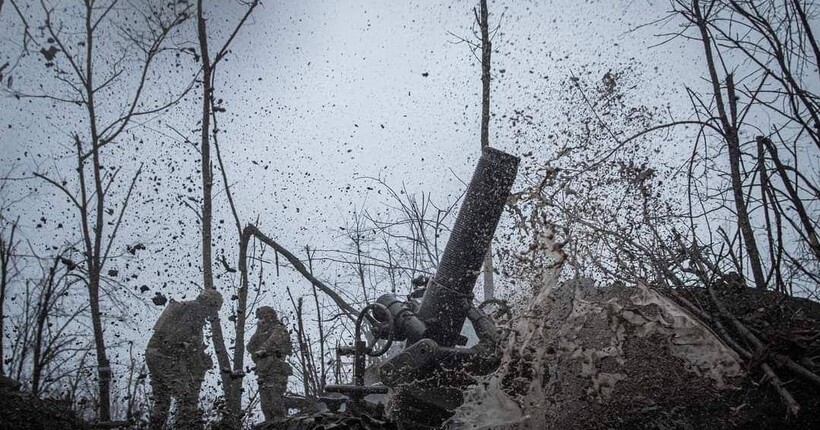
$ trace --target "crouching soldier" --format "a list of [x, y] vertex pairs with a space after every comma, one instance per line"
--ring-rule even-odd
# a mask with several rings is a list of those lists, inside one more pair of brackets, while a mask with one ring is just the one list
[[265, 306], [257, 309], [256, 314], [258, 321], [256, 331], [250, 339], [247, 347], [256, 366], [255, 372], [258, 380], [261, 407], [266, 421], [272, 421], [277, 418], [284, 417], [286, 413], [284, 401], [288, 376], [292, 374], [291, 366], [286, 361], [287, 356], [292, 355], [292, 347], [287, 329], [282, 322], [278, 320], [276, 312], [271, 307]]
[[198, 405], [200, 389], [206, 373], [213, 365], [211, 358], [205, 351], [203, 329], [207, 320], [216, 316], [222, 304], [222, 297], [216, 290], [206, 289], [195, 300], [179, 302], [172, 300], [159, 317], [154, 327], [154, 332], [149, 342], [146, 354], [146, 363], [151, 376], [151, 383], [154, 399], [154, 405], [151, 420], [151, 429], [158, 430], [162, 428], [168, 415], [172, 396], [176, 401], [176, 417], [174, 429], [201, 429], [203, 425]]

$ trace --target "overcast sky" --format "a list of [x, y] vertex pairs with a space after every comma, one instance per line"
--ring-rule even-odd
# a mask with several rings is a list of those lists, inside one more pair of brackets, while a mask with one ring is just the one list
[[[235, 56], [221, 74], [230, 123], [224, 123], [232, 149], [241, 163], [233, 167], [236, 195], [260, 197], [241, 199], [249, 218], [261, 213], [263, 222], [278, 230], [294, 232], [280, 236], [284, 242], [321, 243], [351, 206], [364, 202], [363, 184], [352, 179], [362, 176], [384, 176], [394, 187], [405, 181], [412, 190], [432, 192], [441, 199], [451, 198], [464, 188], [456, 176], [468, 181], [479, 152], [480, 68], [468, 48], [449, 33], [469, 37], [472, 18], [472, 2], [295, 2], [265, 5], [236, 43]], [[514, 145], [506, 119], [515, 109], [527, 111], [546, 122], [557, 120], [557, 91], [569, 90], [559, 85], [572, 73], [580, 74], [585, 66], [599, 74], [590, 78], [599, 80], [606, 71], [639, 61], [637, 73], [644, 74], [646, 98], [654, 104], [660, 98], [678, 99], [683, 82], [700, 75], [697, 46], [692, 49], [690, 58], [681, 55], [680, 42], [649, 51], [657, 27], [629, 33], [635, 26], [665, 16], [667, 2], [598, 2], [556, 1], [551, 2], [510, 2], [509, 6], [490, 1], [494, 19], [505, 13], [495, 42], [491, 145], [514, 153], [531, 149]], [[272, 166], [267, 170], [245, 162], [254, 159]]]
[[[333, 247], [328, 240], [348, 216], [350, 208], [379, 205], [378, 196], [367, 196], [363, 176], [380, 176], [395, 188], [404, 183], [413, 191], [430, 191], [439, 201], [456, 197], [464, 187], [458, 179], [468, 180], [479, 152], [480, 69], [468, 46], [451, 34], [471, 38], [472, 2], [287, 1], [263, 3], [237, 39], [227, 62], [220, 67], [216, 94], [228, 111], [219, 118], [229, 174], [243, 221], [257, 220], [282, 243], [297, 248], [307, 244], [321, 248]], [[649, 103], [679, 103], [682, 86], [701, 74], [697, 47], [678, 42], [649, 49], [661, 40], [652, 36], [675, 27], [633, 29], [666, 15], [667, 1], [559, 1], [490, 3], [491, 21], [497, 24], [502, 13], [501, 26], [494, 40], [491, 145], [515, 153], [528, 151], [526, 143], [515, 145], [505, 117], [520, 109], [545, 122], [558, 121], [558, 92], [570, 90], [560, 85], [570, 74], [591, 71], [590, 79], [600, 79], [607, 70], [633, 65], [643, 81], [641, 91]], [[186, 249], [196, 256], [197, 232], [189, 222], [178, 225], [180, 212], [179, 195], [197, 195], [196, 163], [197, 154], [161, 121], [155, 120], [133, 129], [133, 137], [146, 142], [142, 145], [122, 144], [112, 158], [145, 160], [156, 181], [143, 174], [139, 196], [129, 214], [130, 223], [149, 218], [124, 234], [174, 252]], [[65, 124], [67, 107], [36, 101], [16, 101], [4, 94], [0, 108], [0, 146], [4, 163], [20, 157], [22, 170], [31, 169], [32, 158], [39, 170], [63, 168], [42, 159], [63, 155], [72, 123]], [[177, 106], [164, 118], [193, 139], [197, 110], [195, 100]], [[211, 28], [224, 31], [237, 20], [241, 11], [233, 2], [214, 2], [210, 8]], [[18, 41], [13, 16], [5, 9], [0, 33], [7, 42]], [[42, 70], [42, 61], [26, 61], [17, 68], [17, 86], [25, 86], [26, 67]], [[159, 232], [174, 230], [186, 241], [176, 244], [163, 244]], [[211, 46], [220, 46], [225, 35], [216, 31]], [[15, 53], [8, 42], [2, 53], [8, 57]], [[29, 229], [37, 219], [23, 219]]]

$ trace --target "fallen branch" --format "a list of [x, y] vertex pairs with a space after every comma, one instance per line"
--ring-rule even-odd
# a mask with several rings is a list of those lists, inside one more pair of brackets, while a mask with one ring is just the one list
[[[757, 336], [753, 333], [741, 322], [730, 313], [728, 311], [718, 299], [712, 288], [709, 288], [708, 290], [716, 306], [721, 313], [730, 320], [739, 333], [743, 336], [759, 351], [763, 349], [764, 345]], [[819, 386], [820, 386], [820, 376], [814, 373], [796, 362], [787, 356], [777, 353], [771, 355], [779, 362], [784, 363], [784, 366], [796, 374]]]
[[751, 353], [748, 351], [735, 340], [721, 322], [696, 306], [688, 300], [678, 294], [674, 289], [670, 289], [669, 292], [672, 297], [706, 323], [714, 325], [718, 332], [718, 337], [728, 344], [730, 348], [731, 348], [745, 359], [751, 359]]
[[[706, 277], [702, 275], [703, 271], [701, 269], [699, 276], [704, 283], [715, 305], [720, 313], [725, 317], [730, 320], [739, 333], [751, 343], [757, 351], [762, 351], [764, 346], [760, 339], [730, 313], [720, 301], [712, 288], [708, 287], [709, 281]], [[785, 355], [773, 352], [772, 356], [779, 362], [784, 364], [786, 368], [814, 384], [820, 386], [820, 376], [814, 373]], [[708, 261], [700, 257], [700, 255], [690, 250], [689, 253], [693, 261], [697, 264], [704, 263], [715, 274], [721, 273], [714, 265], [710, 265]], [[679, 238], [678, 243], [683, 245]]]
[[[799, 412], [801, 408], [789, 391], [784, 387], [783, 383], [768, 363], [763, 362], [760, 366], [768, 378], [769, 381], [778, 393], [783, 401], [786, 405], [790, 415], [795, 417]], [[762, 343], [738, 320], [733, 316], [718, 298], [712, 287], [707, 289], [714, 304], [722, 315], [733, 323], [736, 329], [745, 337], [759, 350], [762, 348]], [[719, 321], [715, 318], [716, 327], [726, 336], [727, 342], [734, 343], [733, 347], [748, 360], [753, 355], [739, 345], [729, 336], [728, 332]]]
[[258, 238], [262, 242], [271, 247], [279, 254], [285, 257], [298, 272], [315, 286], [330, 297], [344, 313], [350, 319], [355, 322], [359, 314], [359, 312], [344, 300], [338, 293], [316, 278], [312, 274], [296, 256], [260, 231], [256, 226], [249, 224], [244, 229], [243, 236], [248, 236], [252, 235]]
[[768, 377], [770, 382], [774, 387], [785, 403], [791, 416], [797, 416], [800, 410], [800, 407], [789, 391], [783, 386], [783, 382], [778, 377], [772, 368], [766, 363], [762, 363], [761, 368]]
[[708, 322], [712, 322], [713, 318], [708, 314], [704, 311], [676, 292], [674, 288], [670, 288], [667, 292], [679, 303], [681, 304], [698, 317], [704, 321]]

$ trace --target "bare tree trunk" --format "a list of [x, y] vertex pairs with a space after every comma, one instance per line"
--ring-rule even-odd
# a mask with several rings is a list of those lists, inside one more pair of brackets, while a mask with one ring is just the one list
[[[29, 324], [24, 324], [21, 331], [24, 332], [18, 338], [20, 346], [19, 352], [17, 356], [16, 370], [12, 368], [10, 374], [14, 379], [21, 380], [21, 378], [26, 357], [28, 353], [30, 330]], [[26, 279], [25, 286], [25, 294], [24, 321], [29, 321], [30, 304], [31, 296], [31, 281]], [[13, 348], [13, 352], [15, 352], [17, 348]]]
[[[241, 284], [238, 294], [239, 301], [235, 326], [236, 337], [234, 343], [233, 368], [226, 346], [219, 317], [211, 319], [212, 338], [220, 369], [220, 373], [226, 402], [226, 414], [223, 418], [223, 425], [233, 429], [241, 426], [242, 375], [244, 363], [245, 347], [244, 343], [247, 301], [247, 285], [246, 246], [251, 233], [242, 231], [229, 188], [226, 175], [219, 151], [216, 134], [218, 133], [213, 102], [215, 68], [228, 52], [228, 47], [253, 11], [259, 4], [258, 0], [248, 1], [246, 11], [222, 47], [212, 59], [208, 46], [207, 22], [204, 15], [203, 0], [197, 0], [197, 28], [202, 64], [203, 75], [201, 147], [201, 159], [203, 194], [202, 211], [202, 243], [203, 287], [214, 289], [212, 249], [212, 202], [213, 170], [210, 151], [210, 136], [213, 131], [219, 164], [222, 171], [230, 206], [234, 216], [238, 233], [240, 237], [240, 252]], [[212, 115], [214, 121], [212, 127], [211, 120]]]
[[245, 334], [245, 326], [247, 318], [247, 299], [249, 282], [247, 264], [247, 249], [252, 233], [252, 229], [246, 229], [240, 233], [240, 240], [239, 261], [240, 283], [239, 290], [237, 295], [238, 299], [237, 303], [236, 340], [233, 359], [235, 372], [241, 372], [243, 369], [245, 350], [245, 344], [244, 340]]
[[732, 191], [736, 212], [738, 228], [741, 232], [753, 275], [756, 288], [765, 289], [766, 285], [760, 259], [759, 251], [750, 222], [747, 205], [743, 191], [743, 183], [740, 170], [741, 154], [737, 126], [737, 100], [734, 89], [734, 82], [730, 73], [727, 77], [726, 82], [727, 86], [728, 106], [730, 110], [731, 118], [725, 109], [727, 105], [724, 101], [712, 50], [712, 38], [709, 32], [707, 21], [708, 17], [704, 17], [700, 7], [699, 0], [693, 0], [693, 12], [703, 46], [712, 87], [725, 141], [727, 145], [729, 160]]
[[212, 255], [212, 197], [213, 175], [210, 153], [210, 126], [212, 103], [212, 90], [211, 86], [212, 76], [212, 66], [209, 53], [206, 23], [203, 9], [202, 0], [199, 0], [197, 12], [198, 26], [198, 36], [203, 73], [202, 86], [201, 143], [200, 147], [201, 157], [201, 173], [203, 196], [201, 217], [202, 221], [202, 233], [201, 237], [203, 281], [205, 289], [214, 289]]
[[[491, 74], [491, 58], [492, 48], [489, 33], [488, 11], [487, 0], [480, 0], [480, 12], [477, 18], [481, 32], [481, 39], [482, 59], [481, 63], [482, 73], [482, 106], [481, 129], [481, 150], [489, 146], [490, 95]], [[494, 298], [494, 281], [492, 247], [492, 243], [490, 243], [484, 258], [483, 267], [484, 300], [486, 300]]]
[[310, 376], [306, 356], [306, 352], [305, 341], [303, 337], [303, 324], [302, 307], [303, 301], [301, 297], [296, 301], [295, 301], [289, 288], [287, 288], [287, 293], [296, 314], [297, 318], [296, 332], [299, 348], [299, 362], [301, 369], [304, 397], [311, 397], [311, 391]]
[[17, 222], [12, 222], [10, 234], [7, 241], [4, 236], [0, 236], [0, 375], [5, 375], [4, 371], [5, 367], [3, 341], [5, 333], [4, 328], [4, 322], [5, 316], [4, 311], [5, 295], [7, 290], [11, 268], [10, 266], [12, 254], [14, 251], [14, 238], [17, 226]]
[[759, 135], [756, 140], [759, 146], [765, 145], [775, 165], [778, 174], [799, 217], [801, 224], [805, 230], [805, 234], [804, 238], [816, 259], [820, 261], [820, 241], [819, 241], [809, 214], [795, 186], [789, 177], [783, 163], [778, 154], [777, 148], [769, 139]]
[[300, 348], [300, 358], [302, 366], [305, 389], [305, 395], [307, 398], [316, 394], [313, 383], [314, 369], [311, 368], [310, 363], [310, 356], [307, 337], [304, 326], [303, 302], [303, 298], [299, 296], [296, 310], [297, 316], [298, 336]]
[[489, 130], [490, 108], [490, 79], [492, 46], [489, 37], [488, 11], [487, 0], [480, 0], [480, 13], [478, 19], [482, 38], [481, 42], [482, 54], [481, 69], [482, 67], [482, 107], [481, 130], [481, 148], [489, 147]]
[[[88, 292], [91, 323], [97, 363], [97, 383], [99, 392], [98, 421], [111, 421], [111, 369], [105, 342], [101, 303], [101, 288], [102, 274], [140, 170], [136, 174], [121, 205], [118, 216], [109, 218], [105, 214], [113, 209], [106, 206], [107, 193], [117, 173], [108, 174], [103, 166], [101, 148], [115, 141], [122, 131], [127, 130], [133, 117], [150, 113], [155, 114], [179, 102], [182, 96], [144, 110], [143, 96], [152, 76], [150, 68], [157, 55], [165, 51], [164, 42], [173, 29], [187, 19], [187, 13], [182, 10], [171, 12], [175, 15], [146, 14], [142, 21], [148, 28], [136, 30], [130, 26], [113, 25], [122, 30], [127, 44], [133, 43], [144, 57], [139, 58], [140, 68], [137, 77], [132, 94], [115, 94], [117, 102], [124, 101], [125, 110], [108, 123], [99, 117], [97, 95], [110, 92], [121, 72], [118, 66], [125, 57], [115, 59], [101, 57], [96, 47], [96, 35], [101, 23], [125, 11], [108, 14], [116, 6], [127, 6], [113, 1], [104, 6], [85, 0], [79, 29], [67, 28], [69, 20], [53, 13], [56, 8], [41, 2], [45, 17], [43, 30], [67, 67], [59, 70], [56, 80], [67, 85], [74, 94], [70, 97], [45, 95], [47, 99], [82, 106], [89, 122], [84, 133], [73, 132], [76, 155], [76, 169], [79, 183], [77, 192], [72, 192], [64, 181], [57, 181], [37, 172], [34, 176], [44, 180], [64, 194], [79, 214], [82, 240], [83, 261], [87, 269], [86, 285]], [[114, 68], [114, 77], [100, 82], [94, 81], [97, 75], [106, 75], [105, 66]], [[13, 0], [9, 2], [23, 19]], [[42, 96], [21, 94], [20, 96], [40, 98]], [[39, 88], [56, 88], [50, 84]], [[110, 230], [106, 232], [106, 225], [113, 225]]]
[[[741, 152], [737, 130], [732, 124], [726, 131], [732, 188], [737, 216], [737, 224], [743, 236], [745, 246], [757, 289], [766, 289], [766, 282], [760, 259], [759, 250], [751, 224], [743, 188], [743, 181], [740, 170], [741, 158]], [[731, 104], [735, 99], [732, 75], [728, 75], [727, 80], [727, 88]]]
[[[98, 132], [95, 99], [93, 50], [94, 46], [94, 35], [93, 6], [91, 2], [86, 2], [85, 24], [86, 38], [85, 92], [87, 99], [86, 104], [90, 127], [92, 168], [95, 194], [95, 217], [93, 233], [86, 241], [89, 253], [87, 254], [89, 274], [88, 287], [92, 323], [97, 361], [99, 397], [99, 421], [110, 421], [110, 392], [111, 370], [107, 354], [101, 318], [101, 313], [99, 296], [102, 262], [100, 253], [103, 236], [104, 222], [104, 197], [100, 157], [100, 137]], [[84, 163], [80, 160], [81, 170]], [[81, 152], [78, 156], [82, 160]], [[84, 233], [88, 235], [88, 228]], [[88, 243], [92, 241], [93, 245]]]
[[99, 398], [99, 421], [103, 422], [110, 421], [110, 383], [112, 374], [109, 361], [107, 357], [104, 337], [101, 319], [101, 315], [99, 297], [99, 273], [90, 278], [89, 283], [90, 306], [95, 343], [95, 350], [97, 359]]
[[760, 185], [760, 190], [761, 206], [764, 213], [764, 218], [766, 225], [766, 229], [768, 248], [771, 265], [767, 279], [767, 284], [774, 276], [775, 282], [776, 290], [785, 294], [785, 287], [782, 281], [780, 270], [780, 266], [777, 262], [777, 259], [775, 247], [774, 228], [770, 214], [770, 210], [774, 208], [767, 200], [767, 196], [769, 185], [768, 173], [766, 168], [765, 155], [765, 149], [762, 141], [757, 139], [758, 170]]
[[54, 291], [55, 275], [61, 258], [57, 256], [50, 267], [44, 287], [37, 310], [36, 322], [33, 347], [33, 367], [32, 374], [31, 391], [35, 396], [39, 394], [42, 371], [45, 363], [42, 357], [43, 336], [48, 315], [53, 292]]
[[[211, 116], [213, 99], [212, 94], [212, 80], [213, 64], [211, 60], [208, 45], [207, 23], [204, 15], [203, 0], [197, 0], [197, 29], [203, 73], [202, 84], [201, 143], [200, 145], [203, 195], [201, 220], [202, 224], [201, 236], [203, 281], [203, 289], [215, 289], [213, 278], [212, 245], [212, 197], [213, 175], [210, 148]], [[216, 317], [210, 320], [212, 335], [212, 340], [217, 358], [227, 408], [223, 417], [223, 424], [229, 428], [239, 428], [240, 417], [237, 403], [241, 403], [241, 392], [236, 389], [238, 384], [232, 377], [233, 373], [229, 355], [222, 330], [220, 318]]]
[[[312, 284], [312, 290], [314, 299], [314, 303], [316, 307], [317, 323], [319, 334], [320, 358], [320, 377], [318, 391], [320, 393], [324, 392], [324, 389], [327, 383], [327, 371], [325, 361], [325, 337], [322, 314], [316, 286]], [[306, 250], [308, 261], [308, 270], [313, 275], [312, 256], [310, 248], [306, 246]]]

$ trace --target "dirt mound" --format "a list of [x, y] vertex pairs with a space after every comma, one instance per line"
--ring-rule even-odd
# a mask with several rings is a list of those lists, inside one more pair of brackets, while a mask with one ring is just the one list
[[[718, 281], [711, 292], [703, 287], [674, 292], [675, 299], [688, 308], [695, 308], [693, 312], [701, 314], [701, 319], [723, 337], [728, 336], [751, 353], [743, 363], [748, 375], [742, 382], [741, 389], [722, 399], [732, 409], [737, 428], [756, 429], [785, 428], [796, 429], [820, 429], [820, 388], [817, 384], [816, 375], [820, 374], [820, 303], [801, 298], [790, 297], [776, 292], [734, 287]], [[781, 380], [783, 386], [793, 398], [799, 409], [797, 416], [787, 416], [783, 398], [779, 395], [762, 368], [766, 363]], [[727, 313], [762, 343], [757, 347], [744, 336], [727, 317]], [[788, 360], [815, 375], [815, 383], [794, 371]]]
[[89, 426], [77, 418], [69, 408], [55, 401], [47, 399], [42, 400], [23, 392], [10, 390], [0, 390], [0, 430], [89, 430]]
[[[467, 393], [465, 405], [456, 413], [453, 426], [458, 428], [531, 429], [634, 429], [638, 428], [669, 429], [741, 428], [752, 429], [785, 428], [820, 428], [820, 396], [810, 383], [775, 365], [774, 370], [800, 405], [799, 415], [789, 417], [776, 389], [762, 378], [761, 364], [770, 359], [767, 350], [801, 359], [814, 351], [810, 333], [817, 333], [818, 306], [811, 302], [771, 297], [748, 290], [750, 299], [729, 299], [733, 311], [765, 339], [787, 339], [780, 342], [773, 341], [750, 357], [738, 353], [725, 342], [708, 316], [719, 311], [704, 305], [706, 320], [668, 295], [647, 287], [585, 288], [580, 283], [542, 291], [520, 318], [513, 322], [501, 369]], [[706, 302], [705, 290], [692, 297], [695, 302]]]

